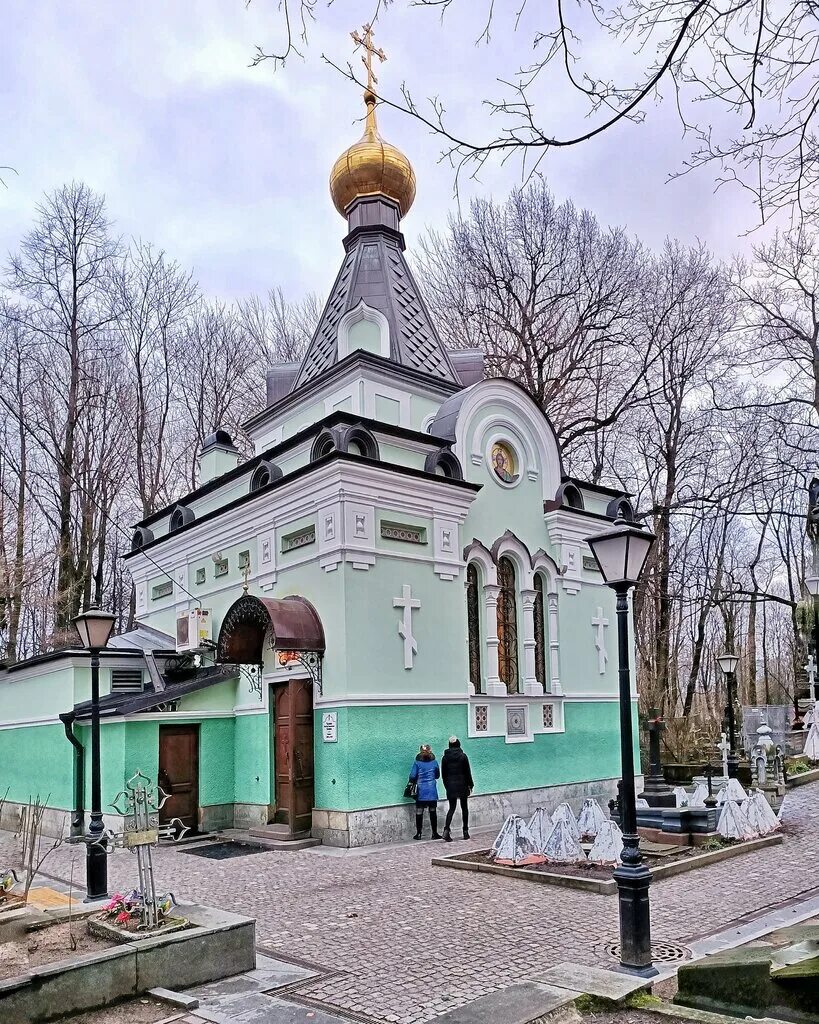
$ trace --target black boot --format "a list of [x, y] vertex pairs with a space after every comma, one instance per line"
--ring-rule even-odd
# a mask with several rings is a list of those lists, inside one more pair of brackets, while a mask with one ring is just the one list
[[437, 830], [437, 810], [433, 809], [430, 809], [430, 822], [432, 830], [432, 839], [439, 840], [443, 838]]
[[469, 832], [467, 828], [464, 828], [463, 832], [463, 836], [464, 840], [469, 840], [470, 836]]
[[416, 833], [412, 838], [419, 841], [422, 837], [423, 817], [423, 812], [419, 813], [416, 813], [415, 817], [416, 821]]
[[444, 841], [448, 842], [452, 842], [452, 840], [450, 828], [446, 827], [444, 828], [443, 837]]

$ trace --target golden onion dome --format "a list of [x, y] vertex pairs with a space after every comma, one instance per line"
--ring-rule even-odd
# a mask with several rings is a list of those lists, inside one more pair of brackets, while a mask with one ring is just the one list
[[397, 203], [402, 217], [406, 215], [411, 207], [416, 193], [416, 180], [413, 168], [406, 156], [394, 146], [382, 139], [377, 128], [375, 112], [376, 96], [368, 89], [364, 95], [367, 110], [365, 131], [361, 138], [338, 157], [330, 173], [330, 191], [335, 207], [342, 216], [346, 216], [347, 209], [354, 200], [362, 196], [383, 195]]

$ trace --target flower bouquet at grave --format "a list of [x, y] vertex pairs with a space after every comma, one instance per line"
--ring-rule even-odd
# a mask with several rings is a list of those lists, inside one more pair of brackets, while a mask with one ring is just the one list
[[722, 806], [729, 798], [739, 803], [744, 802], [747, 798], [747, 794], [736, 778], [731, 778], [726, 785], [722, 787], [717, 797], [717, 805]]
[[528, 823], [528, 828], [541, 852], [548, 836], [552, 830], [553, 824], [551, 817], [544, 808], [537, 808]]
[[586, 862], [586, 856], [579, 842], [579, 837], [572, 832], [571, 823], [561, 818], [556, 820], [544, 846], [543, 850], [547, 863], [566, 864]]
[[599, 829], [606, 820], [605, 814], [595, 798], [589, 798], [585, 800], [577, 821], [578, 827], [581, 837], [593, 839], [597, 836]]
[[722, 806], [717, 827], [718, 834], [724, 839], [739, 841], [758, 837], [741, 806], [736, 800], [729, 796]]
[[102, 918], [113, 919], [115, 924], [127, 930], [129, 925], [138, 920], [142, 911], [143, 901], [141, 893], [135, 889], [127, 894], [115, 893], [111, 899], [102, 909]]
[[597, 836], [588, 856], [589, 862], [602, 865], [616, 865], [621, 863], [621, 853], [624, 846], [622, 832], [616, 822], [606, 820], [600, 827]]
[[516, 867], [543, 863], [545, 859], [529, 829], [525, 821], [517, 815], [511, 815], [504, 824], [490, 852], [490, 857], [496, 864]]
[[571, 834], [576, 840], [580, 840], [580, 831], [577, 820], [570, 806], [567, 802], [563, 802], [556, 809], [552, 817], [554, 823], [561, 821], [565, 822], [568, 827]]

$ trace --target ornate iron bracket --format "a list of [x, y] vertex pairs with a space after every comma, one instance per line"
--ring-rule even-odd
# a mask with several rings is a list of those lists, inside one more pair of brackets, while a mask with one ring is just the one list
[[322, 696], [322, 668], [323, 654], [319, 651], [306, 651], [282, 650], [277, 652], [277, 660], [280, 667], [288, 668], [295, 664], [299, 664], [306, 670], [317, 690], [319, 696]]
[[263, 687], [262, 683], [263, 673], [263, 665], [257, 665], [239, 664], [240, 676], [247, 681], [250, 691], [256, 695], [260, 701], [263, 699]]

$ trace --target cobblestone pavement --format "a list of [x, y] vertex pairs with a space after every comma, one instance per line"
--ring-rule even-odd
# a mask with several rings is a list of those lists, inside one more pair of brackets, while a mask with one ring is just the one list
[[[617, 898], [505, 878], [431, 867], [430, 856], [444, 852], [443, 843], [418, 843], [362, 852], [313, 850], [293, 853], [263, 852], [220, 862], [165, 847], [156, 852], [155, 867], [159, 886], [173, 890], [179, 899], [213, 904], [256, 917], [259, 949], [271, 955], [315, 965], [322, 976], [300, 986], [294, 996], [318, 1008], [349, 1013], [355, 1020], [421, 1024], [450, 1009], [565, 960], [611, 965], [603, 946], [617, 937]], [[765, 910], [817, 886], [812, 873], [819, 851], [819, 783], [793, 789], [784, 806], [786, 843], [653, 884], [651, 892], [653, 940], [683, 943], [720, 930], [736, 919]], [[42, 870], [65, 879], [75, 856], [74, 879], [83, 878], [82, 851], [62, 846], [50, 856]], [[118, 852], [110, 860], [111, 887], [133, 886], [136, 866], [128, 853]], [[446, 847], [446, 853], [486, 847], [487, 835]], [[0, 865], [13, 844], [8, 832], [0, 834]]]

